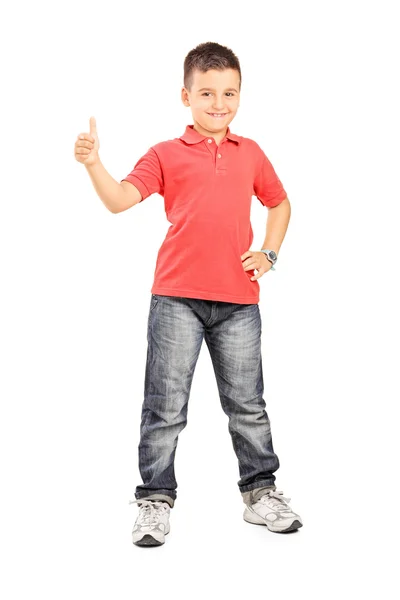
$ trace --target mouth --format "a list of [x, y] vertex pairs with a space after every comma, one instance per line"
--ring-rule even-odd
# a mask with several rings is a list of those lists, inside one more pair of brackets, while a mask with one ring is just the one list
[[214, 118], [220, 119], [225, 117], [228, 113], [206, 113], [210, 116]]

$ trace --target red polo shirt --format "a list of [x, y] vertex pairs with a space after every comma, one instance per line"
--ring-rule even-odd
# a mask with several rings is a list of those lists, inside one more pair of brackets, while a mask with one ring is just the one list
[[250, 219], [251, 201], [254, 194], [265, 207], [274, 207], [284, 200], [287, 195], [271, 163], [259, 145], [251, 139], [231, 133], [228, 127], [225, 138], [217, 145], [213, 137], [206, 137], [197, 132], [192, 125], [187, 125], [185, 132], [181, 137], [161, 142], [151, 147], [138, 161], [131, 172], [123, 181], [128, 181], [138, 188], [143, 200], [155, 193], [163, 196], [166, 215], [171, 224], [158, 253], [153, 284], [151, 292], [155, 294], [194, 298], [243, 304], [257, 304], [259, 300], [259, 282], [250, 280], [256, 270], [243, 271], [241, 255], [252, 247], [253, 233]]

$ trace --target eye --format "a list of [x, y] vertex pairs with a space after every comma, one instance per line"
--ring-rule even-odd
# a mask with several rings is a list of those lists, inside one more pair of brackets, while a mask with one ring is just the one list
[[[201, 95], [204, 95], [211, 94], [209, 93], [211, 92], [206, 92]], [[230, 94], [233, 96], [234, 94], [230, 92], [227, 93]]]

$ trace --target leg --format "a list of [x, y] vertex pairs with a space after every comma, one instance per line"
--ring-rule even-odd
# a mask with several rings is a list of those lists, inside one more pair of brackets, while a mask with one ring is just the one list
[[152, 294], [148, 322], [148, 345], [143, 406], [140, 432], [139, 455], [139, 468], [144, 485], [136, 486], [135, 499], [145, 499], [163, 500], [174, 506], [177, 484], [174, 471], [174, 461], [179, 432], [186, 426], [189, 395], [195, 367], [200, 351], [204, 335], [204, 325], [183, 298], [157, 295]]
[[228, 428], [231, 436], [234, 449], [238, 459], [240, 478], [238, 484], [244, 503], [254, 501], [268, 489], [276, 489], [274, 472], [280, 467], [278, 456], [274, 452], [269, 418], [265, 408], [261, 348], [261, 317], [258, 304], [235, 305], [227, 312], [226, 303], [218, 303], [221, 319], [217, 318], [212, 326], [205, 329], [205, 337], [210, 353], [217, 382], [222, 408], [229, 418]]

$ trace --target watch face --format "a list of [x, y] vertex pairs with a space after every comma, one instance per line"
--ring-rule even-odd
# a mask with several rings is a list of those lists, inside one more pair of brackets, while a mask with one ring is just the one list
[[275, 260], [277, 257], [276, 253], [274, 251], [270, 251], [269, 254], [272, 259]]

